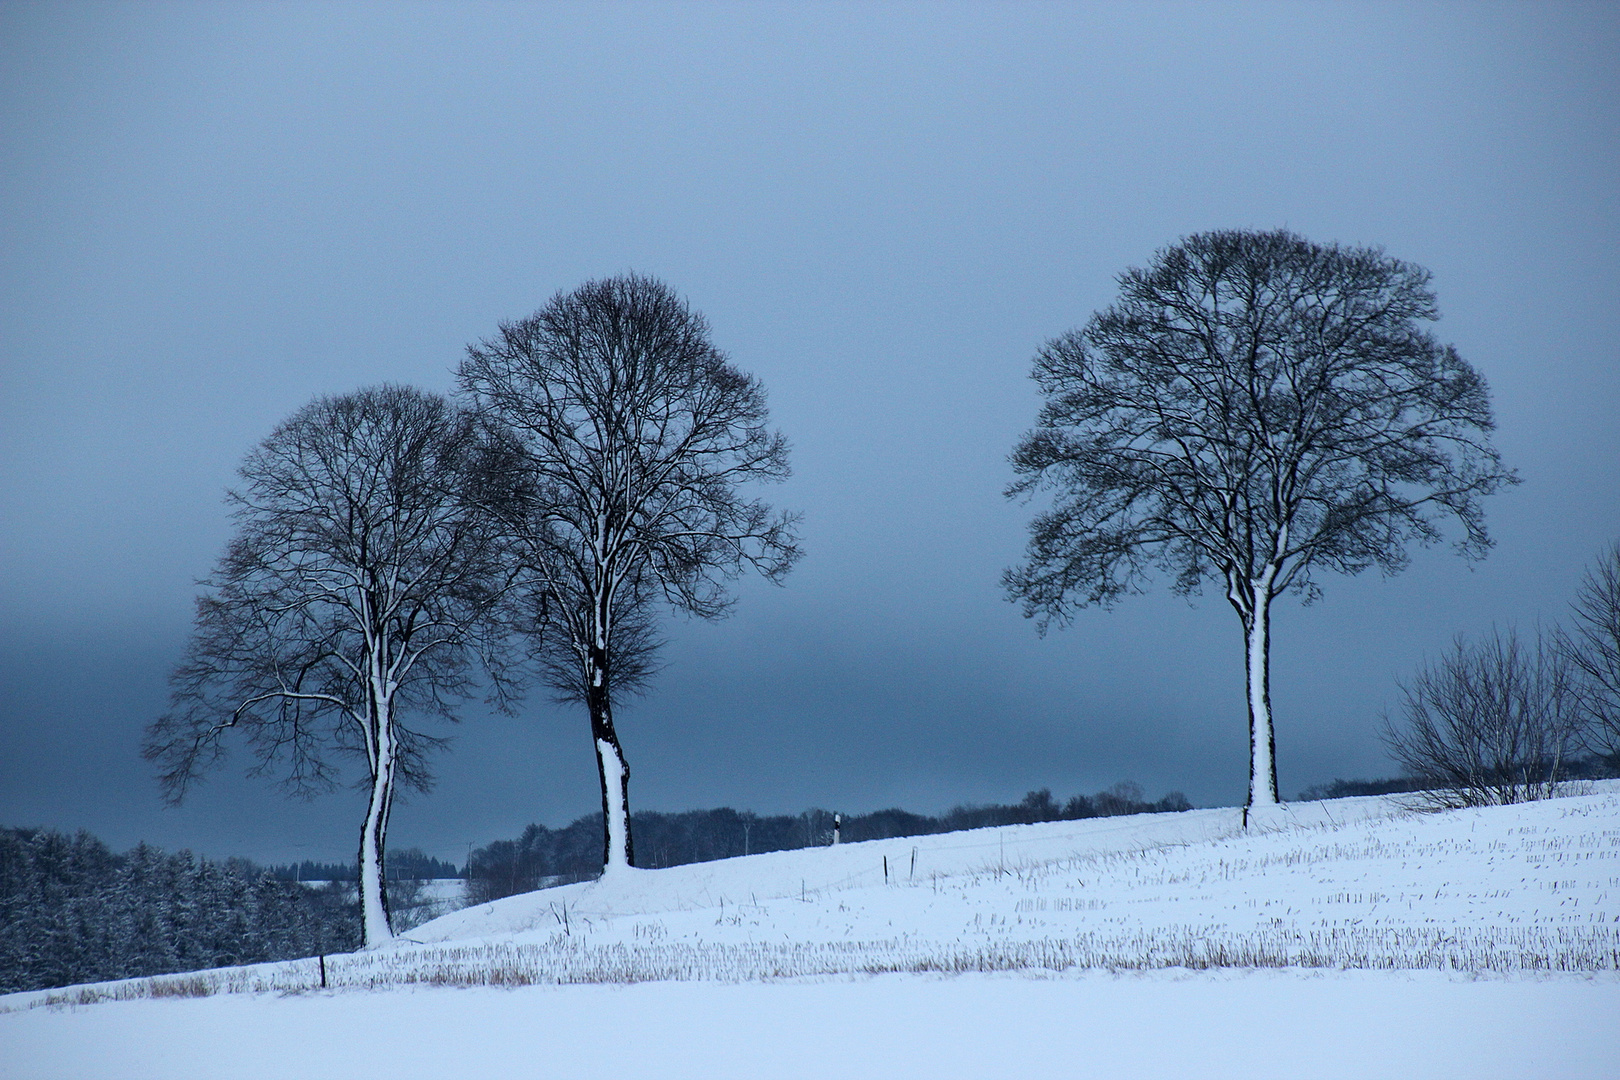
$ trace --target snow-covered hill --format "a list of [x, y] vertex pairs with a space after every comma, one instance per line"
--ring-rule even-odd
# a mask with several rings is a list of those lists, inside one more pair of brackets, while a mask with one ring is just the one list
[[[965, 994], [987, 1009], [1025, 994], [1076, 995], [1097, 1009], [1098, 979], [1132, 978], [1177, 997], [1188, 978], [1203, 986], [1187, 1007], [1206, 1016], [1244, 999], [1259, 1013], [1306, 1009], [1325, 1026], [1396, 1001], [1460, 1010], [1455, 1031], [1410, 1030], [1407, 1062], [1418, 1045], [1457, 1051], [1466, 1031], [1487, 1020], [1458, 981], [1492, 975], [1520, 1005], [1514, 1021], [1496, 1019], [1497, 1035], [1558, 1015], [1560, 1055], [1596, 1053], [1607, 1069], [1620, 1061], [1620, 976], [1620, 785], [1605, 783], [1586, 794], [1518, 806], [1424, 814], [1404, 813], [1396, 796], [1292, 805], [1244, 828], [1238, 810], [1213, 810], [1020, 826], [766, 854], [654, 871], [630, 871], [458, 911], [423, 925], [390, 949], [325, 959], [328, 988], [532, 987], [499, 1013], [577, 1014], [555, 998], [558, 986], [660, 984], [636, 993], [662, 1016], [698, 1016], [741, 997], [766, 1015], [805, 994], [837, 997], [879, 1014], [911, 999], [922, 1018], [939, 1002]], [[331, 1005], [322, 1017], [359, 1009], [399, 1035], [387, 1006], [341, 1004], [354, 995], [321, 995], [318, 961], [299, 961], [0, 998], [0, 1053], [59, 1024], [34, 1005], [210, 996], [219, 1024], [239, 1024], [226, 1001], [260, 1002], [264, 1016], [289, 1016], [286, 996]], [[552, 1034], [585, 1053], [589, 1038], [615, 1039], [611, 1010], [600, 1024]], [[1371, 1068], [1368, 1047], [1354, 1047], [1319, 1075], [1340, 1074], [1338, 1063]], [[87, 1013], [116, 1009], [182, 1006], [149, 1000], [97, 1006]], [[1318, 1013], [1324, 993], [1350, 1011], [1332, 1020]], [[939, 990], [939, 973], [982, 973], [949, 982], [978, 990]], [[1068, 990], [1025, 991], [1030, 975]], [[775, 1075], [717, 1068], [711, 1054], [709, 1075]], [[804, 1053], [835, 1067], [823, 1051], [807, 1043]], [[1232, 1036], [1233, 1054], [1260, 1046]], [[1171, 1062], [1144, 1051], [1130, 1061]], [[873, 997], [872, 976], [890, 990]]]
[[424, 944], [365, 965], [375, 973], [413, 968], [438, 981], [477, 982], [479, 966], [515, 981], [631, 981], [672, 978], [744, 979], [840, 972], [1264, 966], [1415, 968], [1484, 971], [1613, 969], [1620, 941], [1620, 791], [1535, 804], [1434, 814], [1403, 814], [1392, 797], [1345, 800], [1288, 807], [1245, 831], [1235, 810], [1215, 810], [1010, 827], [773, 854], [651, 871], [632, 871], [463, 910], [418, 928], [409, 937]]
[[[1426, 969], [1475, 972], [1610, 971], [1620, 967], [1620, 785], [1608, 783], [1585, 795], [1514, 806], [1424, 814], [1405, 812], [1398, 795], [1294, 804], [1244, 826], [1239, 810], [1219, 809], [1017, 826], [765, 854], [663, 869], [618, 871], [597, 881], [543, 890], [457, 911], [413, 929], [389, 949], [326, 959], [327, 986], [506, 985], [673, 980], [744, 980], [856, 973], [1259, 967]], [[315, 960], [172, 976], [198, 993], [240, 989], [290, 990], [320, 986]], [[85, 989], [80, 998], [142, 995], [147, 984], [137, 981]], [[0, 999], [5, 1006], [75, 995], [71, 990]]]

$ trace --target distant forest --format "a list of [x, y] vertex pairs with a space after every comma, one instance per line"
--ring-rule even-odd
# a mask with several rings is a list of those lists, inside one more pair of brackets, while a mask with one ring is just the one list
[[[463, 876], [464, 871], [453, 864], [429, 856], [418, 847], [400, 850], [389, 849], [385, 861], [385, 871], [389, 880], [414, 881], [459, 878]], [[356, 881], [358, 877], [358, 862], [327, 863], [305, 860], [300, 863], [271, 866], [267, 872], [274, 878], [281, 881], [316, 882], [333, 881]]]
[[359, 946], [357, 908], [351, 888], [318, 889], [277, 880], [245, 860], [213, 861], [184, 852], [172, 856], [144, 844], [120, 856], [83, 831], [72, 838], [50, 830], [0, 828], [0, 993], [350, 951]]
[[[679, 813], [635, 812], [631, 817], [636, 866], [658, 868], [766, 852], [825, 845], [832, 841], [836, 814], [816, 808], [797, 815], [765, 816], [723, 808]], [[1031, 792], [1014, 805], [960, 805], [937, 817], [894, 809], [842, 817], [839, 832], [842, 843], [921, 835], [995, 826], [1192, 809], [1184, 794], [1174, 791], [1154, 803], [1145, 800], [1140, 786], [1126, 781], [1094, 796], [1078, 795], [1059, 803], [1047, 788]], [[557, 830], [531, 823], [518, 839], [498, 841], [471, 853], [469, 902], [477, 903], [553, 885], [594, 878], [601, 870], [603, 818], [596, 812]]]

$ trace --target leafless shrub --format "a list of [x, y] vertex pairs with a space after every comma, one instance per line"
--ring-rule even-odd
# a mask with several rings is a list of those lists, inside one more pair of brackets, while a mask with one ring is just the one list
[[1402, 686], [1406, 724], [1399, 728], [1385, 716], [1384, 741], [1392, 756], [1427, 788], [1413, 797], [1431, 808], [1508, 804], [1550, 796], [1561, 775], [1567, 754], [1578, 734], [1578, 702], [1571, 670], [1565, 652], [1538, 637], [1527, 646], [1511, 631], [1493, 633], [1475, 646], [1458, 637], [1451, 650]]
[[1575, 620], [1573, 632], [1560, 632], [1558, 639], [1560, 650], [1578, 675], [1578, 696], [1582, 722], [1582, 742], [1586, 750], [1607, 759], [1609, 766], [1620, 765], [1620, 542], [1614, 543], [1587, 572], [1572, 604]]

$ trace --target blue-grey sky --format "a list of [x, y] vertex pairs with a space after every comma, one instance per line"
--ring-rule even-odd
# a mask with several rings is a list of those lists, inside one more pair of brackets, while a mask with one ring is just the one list
[[[1584, 567], [1620, 529], [1620, 9], [1598, 4], [15, 4], [0, 12], [0, 824], [86, 828], [108, 840], [271, 859], [348, 857], [362, 810], [355, 792], [290, 803], [236, 758], [180, 810], [164, 809], [136, 746], [185, 644], [195, 590], [230, 534], [223, 494], [243, 453], [310, 397], [393, 380], [445, 391], [464, 345], [586, 279], [631, 270], [662, 277], [710, 318], [716, 343], [766, 383], [775, 421], [793, 442], [794, 478], [769, 495], [804, 514], [805, 560], [781, 588], [745, 583], [736, 616], [718, 625], [670, 620], [665, 674], [621, 719], [636, 807], [938, 811], [958, 801], [1015, 800], [1031, 788], [1091, 792], [1126, 778], [1209, 805], [1243, 798], [1247, 742], [1239, 622], [1215, 592], [1191, 606], [1157, 588], [1042, 639], [999, 590], [999, 573], [1020, 556], [1029, 509], [1004, 500], [1008, 453], [1039, 404], [1027, 374], [1035, 349], [1113, 299], [1115, 274], [1192, 231], [1287, 226], [1315, 240], [1374, 245], [1431, 269], [1444, 317], [1436, 330], [1484, 373], [1494, 390], [1500, 450], [1526, 481], [1489, 504], [1495, 551], [1475, 567], [1437, 547], [1396, 578], [1327, 579], [1320, 603], [1275, 610], [1274, 693], [1283, 792], [1339, 776], [1390, 774], [1376, 731], [1400, 678], [1459, 633], [1560, 618]], [[449, 858], [536, 821], [557, 825], [598, 806], [586, 721], [537, 693], [514, 719], [468, 712], [434, 793], [398, 810], [393, 839]]]

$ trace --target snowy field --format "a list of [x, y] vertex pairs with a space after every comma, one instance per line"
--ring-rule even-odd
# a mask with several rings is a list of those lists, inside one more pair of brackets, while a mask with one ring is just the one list
[[867, 1076], [1620, 1076], [1620, 789], [1610, 782], [1582, 795], [1521, 806], [1413, 816], [1388, 797], [1291, 805], [1245, 830], [1235, 809], [1021, 826], [776, 853], [654, 871], [631, 871], [456, 912], [419, 927], [395, 948], [326, 959], [327, 991], [312, 960], [0, 997], [0, 1073], [16, 1077], [271, 1076]]

